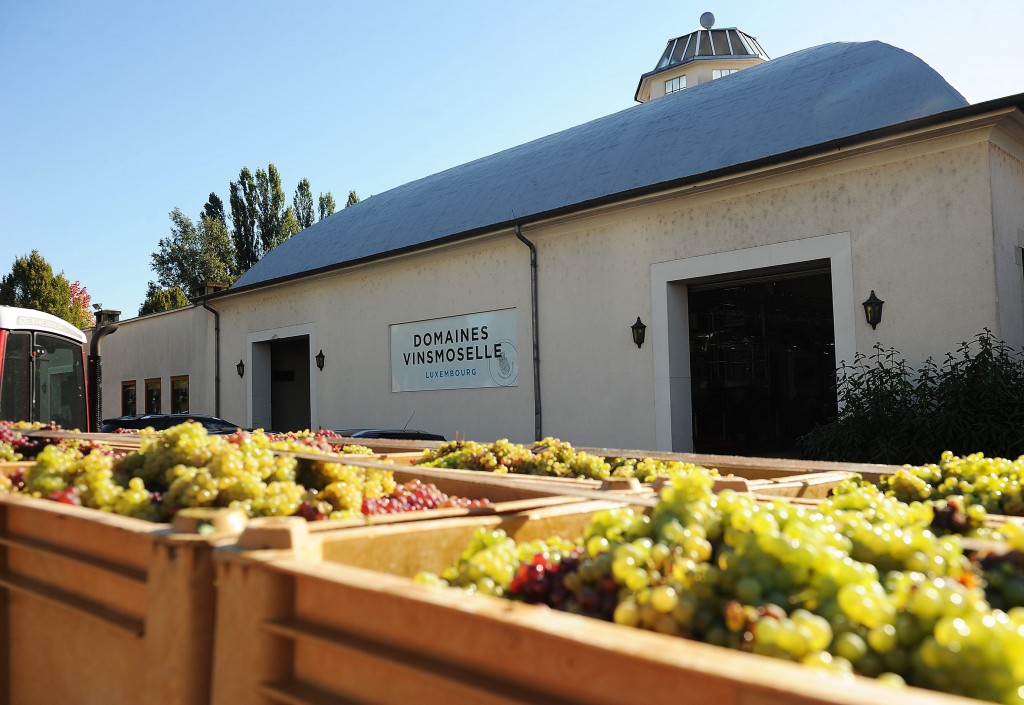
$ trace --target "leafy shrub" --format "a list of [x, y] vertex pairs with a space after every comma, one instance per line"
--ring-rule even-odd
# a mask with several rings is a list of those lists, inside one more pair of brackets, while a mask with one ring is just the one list
[[858, 353], [852, 365], [843, 364], [837, 371], [837, 394], [840, 409], [835, 419], [797, 439], [803, 456], [816, 459], [897, 464], [934, 462], [946, 449], [960, 455], [981, 451], [988, 455], [1015, 458], [1024, 453], [1024, 354], [995, 339], [988, 328], [971, 342], [964, 342], [939, 365], [930, 358], [915, 372], [896, 350], [876, 344], [870, 356]]

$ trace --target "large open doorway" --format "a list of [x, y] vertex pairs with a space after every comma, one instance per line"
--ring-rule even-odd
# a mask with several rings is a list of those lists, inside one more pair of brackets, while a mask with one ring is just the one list
[[727, 279], [688, 283], [688, 307], [693, 436], [695, 452], [780, 457], [797, 456], [796, 439], [836, 413], [835, 378], [836, 363], [831, 275], [827, 264], [819, 268], [748, 276], [733, 275]]
[[277, 336], [267, 340], [251, 342], [252, 366], [252, 422], [254, 426], [280, 432], [304, 430], [311, 427], [310, 339], [308, 335], [283, 337]]
[[304, 430], [310, 428], [310, 349], [308, 335], [270, 341], [271, 415], [271, 428], [278, 432]]

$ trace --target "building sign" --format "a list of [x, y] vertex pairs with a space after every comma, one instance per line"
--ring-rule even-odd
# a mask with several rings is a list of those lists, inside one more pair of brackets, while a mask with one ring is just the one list
[[391, 325], [390, 332], [392, 387], [393, 392], [518, 386], [517, 309], [503, 310]]

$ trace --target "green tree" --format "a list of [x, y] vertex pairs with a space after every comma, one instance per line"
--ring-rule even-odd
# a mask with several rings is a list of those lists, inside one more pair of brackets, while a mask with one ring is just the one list
[[186, 295], [194, 298], [202, 294], [206, 283], [230, 284], [234, 279], [232, 268], [232, 243], [224, 223], [213, 216], [203, 214], [197, 227], [178, 207], [169, 214], [172, 224], [170, 236], [159, 241], [158, 250], [151, 255], [152, 268], [157, 275], [159, 285], [165, 288], [178, 286]]
[[286, 240], [302, 230], [294, 209], [290, 205], [285, 211], [281, 221], [280, 229], [282, 237], [280, 241]]
[[335, 201], [330, 191], [319, 195], [319, 219], [322, 220], [335, 212]]
[[232, 228], [231, 235], [235, 251], [235, 271], [239, 274], [243, 273], [253, 266], [262, 256], [262, 249], [259, 245], [256, 235], [257, 231], [256, 186], [254, 178], [247, 167], [243, 167], [240, 172], [238, 181], [229, 183], [229, 200], [231, 212]]
[[62, 272], [54, 276], [51, 265], [41, 256], [38, 250], [33, 250], [31, 254], [16, 258], [9, 273], [0, 280], [0, 304], [33, 309], [57, 316], [80, 328], [89, 327], [92, 316], [82, 308], [83, 301], [88, 304], [88, 293], [76, 280], [74, 296], [71, 284]]
[[286, 205], [286, 200], [279, 172], [272, 162], [266, 170], [258, 167], [254, 175], [244, 166], [240, 173], [239, 180], [230, 184], [230, 201], [233, 229], [231, 235], [235, 248], [237, 273], [241, 274], [251, 267], [273, 248], [299, 231], [297, 209]]
[[224, 205], [223, 201], [219, 198], [215, 192], [211, 192], [206, 203], [203, 208], [202, 216], [208, 216], [219, 220], [227, 230], [227, 225]]
[[345, 206], [346, 208], [356, 204], [361, 200], [357, 194], [355, 190], [350, 190]]
[[297, 221], [300, 230], [312, 226], [314, 222], [314, 206], [309, 179], [303, 178], [298, 184], [293, 199], [294, 215]]
[[179, 286], [162, 288], [153, 282], [149, 282], [146, 297], [139, 311], [140, 316], [187, 306], [191, 303]]
[[262, 250], [262, 255], [270, 251], [286, 238], [283, 229], [285, 196], [279, 173], [274, 164], [270, 163], [266, 172], [258, 167], [255, 174], [256, 196], [257, 232]]

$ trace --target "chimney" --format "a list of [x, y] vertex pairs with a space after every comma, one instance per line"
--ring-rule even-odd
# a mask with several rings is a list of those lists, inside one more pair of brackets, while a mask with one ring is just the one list
[[96, 311], [94, 315], [95, 319], [95, 326], [97, 329], [109, 324], [118, 322], [121, 312], [117, 310], [102, 309]]
[[222, 291], [228, 288], [227, 285], [216, 283], [206, 282], [204, 286], [203, 292], [203, 296], [208, 296], [217, 292]]

